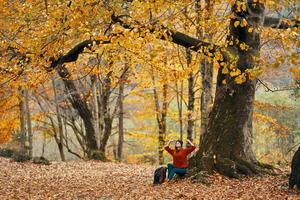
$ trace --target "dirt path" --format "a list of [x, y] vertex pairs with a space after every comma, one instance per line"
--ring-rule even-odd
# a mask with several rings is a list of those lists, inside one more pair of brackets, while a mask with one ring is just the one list
[[172, 183], [168, 183], [158, 186], [152, 186], [152, 175], [155, 167], [146, 165], [131, 165], [111, 163], [105, 163], [93, 161], [59, 162], [54, 163], [48, 166], [41, 165], [37, 165], [30, 163], [18, 163], [12, 162], [8, 159], [0, 158], [0, 200], [13, 199], [79, 199], [94, 199], [100, 200], [123, 199], [129, 200], [134, 199], [216, 199], [279, 199], [300, 199], [300, 194], [295, 191], [288, 191], [284, 186], [288, 181], [280, 176], [276, 177], [271, 176], [260, 178], [249, 178], [241, 180], [236, 180], [228, 179], [218, 175], [213, 176], [214, 184], [210, 186], [192, 183], [188, 180]]

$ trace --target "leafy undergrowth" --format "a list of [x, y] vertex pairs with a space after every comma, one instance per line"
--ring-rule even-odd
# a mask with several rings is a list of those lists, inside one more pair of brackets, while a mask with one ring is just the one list
[[31, 163], [17, 163], [5, 158], [0, 158], [0, 199], [66, 199], [96, 199], [100, 200], [121, 199], [195, 199], [294, 199], [300, 199], [300, 193], [295, 190], [291, 191], [287, 189], [287, 176], [270, 176], [247, 178], [240, 180], [229, 179], [217, 174], [212, 177], [214, 183], [209, 186], [197, 183], [193, 183], [189, 180], [182, 180], [157, 186], [152, 186], [152, 175], [155, 167], [146, 165], [131, 165], [105, 162], [89, 161], [54, 162], [50, 165], [38, 165]]

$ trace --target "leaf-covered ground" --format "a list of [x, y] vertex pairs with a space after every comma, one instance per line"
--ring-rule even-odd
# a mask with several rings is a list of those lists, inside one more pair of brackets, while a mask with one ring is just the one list
[[31, 163], [17, 163], [4, 158], [0, 158], [0, 200], [11, 199], [98, 199], [108, 200], [113, 199], [127, 199], [125, 200], [137, 199], [229, 199], [300, 199], [300, 193], [295, 190], [291, 191], [287, 190], [287, 178], [284, 176], [270, 176], [251, 178], [247, 178], [240, 180], [228, 179], [219, 175], [212, 176], [213, 184], [209, 186], [193, 183], [189, 180], [183, 180], [171, 183], [165, 183], [159, 186], [152, 186], [152, 177], [155, 166], [141, 165], [131, 165], [106, 162], [107, 163], [93, 161], [55, 162], [48, 166], [44, 165], [38, 165]]

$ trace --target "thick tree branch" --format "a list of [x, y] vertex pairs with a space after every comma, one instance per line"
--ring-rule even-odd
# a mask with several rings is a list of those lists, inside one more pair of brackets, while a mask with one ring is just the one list
[[[194, 51], [197, 51], [202, 50], [203, 53], [208, 56], [212, 56], [210, 55], [216, 51], [221, 48], [217, 45], [208, 42], [202, 41], [193, 37], [187, 35], [183, 33], [171, 30], [161, 25], [155, 23], [148, 26], [142, 26], [142, 25], [138, 28], [144, 29], [142, 28], [148, 29], [152, 33], [158, 30], [165, 33], [166, 34], [160, 34], [158, 35], [158, 39], [167, 40], [173, 41], [172, 42], [184, 47], [189, 48]], [[134, 22], [137, 24], [128, 24], [126, 23], [121, 19], [126, 16], [118, 16], [112, 15], [112, 21], [116, 23], [118, 23], [122, 26], [127, 29], [134, 29], [136, 26], [133, 25], [140, 25], [140, 23], [138, 22]]]
[[272, 17], [265, 17], [263, 26], [265, 27], [269, 27], [279, 29], [296, 28], [300, 26], [300, 21], [296, 19], [288, 19]]
[[70, 62], [73, 62], [77, 60], [79, 55], [83, 52], [85, 48], [91, 48], [93, 45], [106, 44], [110, 43], [110, 40], [93, 40], [89, 39], [91, 40], [86, 40], [78, 44], [70, 50], [67, 54], [62, 56], [56, 60], [53, 58], [49, 59], [52, 61], [50, 68], [49, 69], [50, 72], [53, 68], [54, 69], [59, 65]]
[[[119, 24], [126, 29], [134, 29], [136, 24], [140, 25], [141, 29], [145, 28], [150, 30], [150, 32], [154, 32], [158, 29], [166, 34], [159, 34], [158, 39], [166, 40], [170, 40], [175, 43], [179, 45], [184, 47], [189, 48], [194, 51], [200, 51], [208, 56], [212, 56], [213, 53], [221, 48], [217, 45], [196, 39], [196, 38], [189, 36], [183, 33], [174, 31], [160, 25], [154, 24], [148, 27], [142, 26], [139, 22], [135, 22], [135, 24], [127, 24], [121, 19], [124, 17], [128, 17], [123, 15], [119, 16], [112, 15], [112, 21]], [[91, 40], [86, 40], [78, 44], [70, 50], [67, 54], [62, 56], [57, 59], [51, 57], [51, 66], [47, 70], [51, 71], [59, 65], [70, 62], [73, 62], [77, 60], [79, 55], [83, 52], [85, 48], [90, 48], [94, 45], [107, 44], [111, 42], [110, 39], [104, 40], [93, 40], [89, 39]], [[113, 34], [109, 37], [116, 36], [118, 35]]]

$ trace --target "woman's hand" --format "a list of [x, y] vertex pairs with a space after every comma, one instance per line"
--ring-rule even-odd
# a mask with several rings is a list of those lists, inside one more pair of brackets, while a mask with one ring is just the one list
[[188, 138], [187, 141], [191, 146], [195, 146]]
[[169, 147], [171, 142], [175, 141], [173, 140], [169, 140], [166, 146], [164, 147]]

